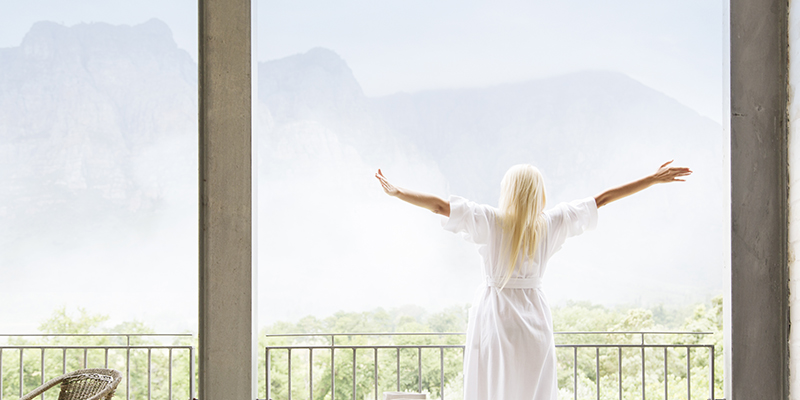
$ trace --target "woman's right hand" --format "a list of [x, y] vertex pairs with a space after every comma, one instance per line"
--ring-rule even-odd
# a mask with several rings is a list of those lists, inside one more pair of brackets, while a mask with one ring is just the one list
[[415, 191], [403, 188], [399, 188], [391, 184], [382, 173], [383, 172], [379, 169], [375, 176], [379, 181], [385, 193], [392, 196], [409, 203], [429, 210], [435, 213], [449, 217], [450, 213], [450, 206], [449, 202], [430, 194]]
[[398, 195], [399, 191], [395, 186], [390, 183], [382, 173], [382, 172], [379, 168], [375, 176], [379, 181], [385, 193], [391, 196], [395, 197]]

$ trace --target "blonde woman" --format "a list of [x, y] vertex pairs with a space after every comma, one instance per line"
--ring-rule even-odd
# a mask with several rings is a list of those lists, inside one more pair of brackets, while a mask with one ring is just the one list
[[560, 249], [566, 238], [595, 228], [598, 208], [659, 183], [681, 181], [693, 172], [688, 168], [670, 166], [671, 161], [664, 164], [653, 174], [586, 199], [560, 204], [546, 211], [545, 185], [541, 173], [532, 165], [517, 165], [509, 169], [502, 180], [499, 208], [478, 204], [454, 195], [446, 200], [433, 195], [417, 192], [392, 185], [379, 169], [376, 175], [386, 194], [447, 217], [444, 228], [455, 233], [463, 233], [466, 239], [479, 245], [486, 282], [470, 310], [464, 362], [464, 400], [557, 400], [556, 358], [551, 315], [545, 296], [541, 289], [541, 281], [548, 259]]

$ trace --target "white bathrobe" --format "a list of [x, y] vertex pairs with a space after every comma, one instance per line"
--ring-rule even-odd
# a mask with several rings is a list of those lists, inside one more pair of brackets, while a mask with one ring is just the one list
[[496, 220], [498, 209], [485, 205], [480, 205], [457, 196], [450, 196], [450, 216], [444, 223], [444, 229], [457, 233], [462, 233], [465, 239], [478, 244], [486, 282], [481, 285], [469, 313], [464, 364], [464, 400], [557, 400], [557, 373], [552, 320], [547, 300], [540, 286], [548, 259], [560, 249], [567, 237], [577, 235], [595, 226], [597, 221], [597, 208], [593, 198], [560, 204], [544, 213], [547, 224], [547, 233], [541, 240], [533, 259], [519, 257], [514, 275], [501, 291], [500, 286], [507, 270], [507, 257], [502, 256], [502, 230]]

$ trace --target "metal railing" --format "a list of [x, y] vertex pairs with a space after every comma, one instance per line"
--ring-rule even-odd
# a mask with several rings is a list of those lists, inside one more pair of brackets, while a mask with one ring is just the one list
[[[164, 380], [166, 392], [157, 397], [172, 400], [176, 360], [183, 361], [185, 380], [179, 381], [189, 387], [186, 399], [193, 399], [195, 392], [195, 356], [194, 347], [190, 345], [159, 345], [149, 344], [143, 345], [131, 344], [131, 338], [137, 339], [161, 337], [192, 337], [192, 334], [0, 334], [0, 337], [29, 337], [77, 339], [84, 338], [125, 338], [125, 344], [84, 345], [80, 344], [53, 344], [41, 345], [24, 343], [22, 344], [0, 345], [0, 400], [5, 398], [6, 376], [17, 375], [17, 390], [20, 397], [46, 382], [46, 376], [50, 375], [50, 379], [66, 373], [70, 370], [84, 368], [113, 368], [122, 371], [124, 378], [120, 386], [124, 387], [126, 400], [132, 399], [132, 382], [139, 382], [146, 379], [146, 390], [142, 389], [139, 398], [153, 399], [153, 371], [167, 376], [159, 378], [159, 385]], [[139, 364], [137, 355], [143, 358], [146, 353], [146, 378], [135, 372], [133, 364]], [[27, 356], [31, 357], [32, 352], [34, 358], [38, 358], [38, 367], [31, 371]], [[153, 359], [154, 355], [160, 356], [156, 363]], [[14, 361], [10, 361], [9, 354], [13, 354]], [[52, 364], [56, 364], [54, 373]], [[121, 390], [117, 388], [118, 395]]]
[[[266, 399], [272, 399], [271, 389], [273, 382], [273, 361], [271, 355], [286, 351], [286, 400], [292, 400], [292, 352], [306, 355], [307, 364], [302, 369], [308, 371], [302, 382], [308, 388], [307, 399], [314, 400], [314, 353], [322, 351], [330, 354], [326, 372], [330, 373], [330, 399], [335, 400], [337, 375], [342, 373], [336, 369], [336, 356], [343, 351], [352, 355], [352, 370], [347, 372], [352, 380], [352, 391], [348, 397], [355, 400], [357, 396], [357, 356], [359, 352], [372, 352], [372, 389], [375, 399], [379, 399], [379, 352], [394, 351], [396, 361], [395, 374], [396, 391], [401, 391], [401, 350], [416, 350], [417, 365], [416, 378], [416, 391], [423, 392], [423, 350], [439, 350], [439, 399], [445, 399], [445, 349], [460, 349], [462, 364], [464, 344], [337, 344], [337, 337], [386, 337], [465, 336], [465, 333], [397, 333], [305, 334], [267, 334], [267, 339], [323, 338], [330, 342], [326, 344], [290, 344], [265, 346], [265, 364]], [[635, 336], [640, 340], [636, 343], [556, 343], [557, 350], [572, 350], [572, 398], [577, 400], [579, 388], [579, 350], [594, 349], [594, 375], [596, 398], [601, 400], [601, 348], [605, 352], [616, 349], [619, 400], [623, 399], [623, 351], [640, 350], [641, 396], [643, 400], [647, 398], [647, 354], [656, 349], [663, 349], [664, 399], [669, 399], [669, 352], [685, 351], [686, 363], [686, 400], [692, 400], [692, 352], [702, 348], [708, 351], [708, 397], [714, 400], [714, 344], [703, 344], [647, 343], [646, 337], [674, 335], [710, 335], [714, 332], [636, 332], [556, 332], [555, 335], [576, 338], [580, 335]], [[366, 398], [369, 393], [362, 393], [362, 398]]]

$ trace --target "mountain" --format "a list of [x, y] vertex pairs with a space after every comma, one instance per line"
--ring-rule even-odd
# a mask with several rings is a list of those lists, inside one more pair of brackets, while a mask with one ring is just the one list
[[[610, 303], [700, 302], [721, 290], [724, 242], [727, 236], [722, 127], [667, 96], [617, 72], [593, 71], [483, 88], [443, 89], [373, 98], [365, 98], [345, 61], [329, 50], [314, 49], [309, 52], [260, 64], [259, 97], [273, 116], [261, 140], [261, 226], [287, 227], [262, 233], [263, 248], [280, 279], [263, 282], [268, 291], [280, 291], [282, 282], [300, 280], [306, 264], [333, 266], [321, 270], [320, 285], [340, 286], [353, 297], [351, 308], [363, 303], [383, 304], [395, 301], [383, 290], [343, 276], [338, 267], [346, 264], [349, 277], [381, 274], [401, 287], [412, 287], [415, 298], [463, 299], [474, 282], [479, 260], [464, 257], [462, 251], [474, 252], [430, 231], [430, 222], [397, 204], [372, 198], [375, 188], [369, 177], [380, 166], [398, 184], [445, 195], [451, 193], [496, 205], [500, 180], [507, 168], [516, 163], [534, 163], [546, 174], [549, 205], [597, 194], [606, 189], [645, 175], [669, 159], [692, 167], [697, 172], [686, 185], [661, 186], [602, 209], [599, 231], [571, 241], [569, 250], [555, 257], [547, 278], [555, 300], [580, 299]], [[297, 309], [315, 309], [314, 299], [301, 300]], [[287, 209], [303, 210], [302, 220]], [[312, 291], [325, 289], [312, 283]], [[378, 266], [364, 260], [381, 260]], [[423, 283], [413, 277], [427, 276]]]
[[267, 121], [260, 126], [264, 127], [266, 142], [282, 138], [281, 129], [312, 122], [336, 132], [337, 139], [344, 145], [357, 147], [363, 156], [375, 161], [389, 157], [401, 150], [414, 152], [413, 143], [405, 139], [399, 140], [375, 108], [372, 100], [366, 97], [351, 70], [344, 60], [333, 51], [323, 48], [314, 48], [305, 53], [259, 64], [258, 85], [258, 96], [260, 103], [265, 106], [260, 112], [268, 114]]
[[310, 120], [336, 132], [339, 138], [377, 161], [392, 154], [391, 148], [403, 147], [440, 166], [452, 189], [480, 201], [490, 203], [496, 200], [497, 183], [510, 165], [523, 162], [537, 164], [556, 187], [574, 183], [577, 176], [580, 180], [603, 179], [604, 173], [586, 176], [599, 170], [594, 166], [612, 163], [611, 170], [624, 171], [632, 160], [640, 161], [640, 147], [657, 148], [674, 158], [713, 172], [714, 179], [721, 179], [722, 133], [720, 125], [670, 98], [620, 73], [605, 71], [592, 71], [484, 88], [433, 90], [416, 93], [401, 93], [378, 98], [367, 98], [344, 60], [329, 49], [315, 48], [306, 53], [259, 64], [259, 98], [274, 117], [272, 128]]
[[[523, 162], [537, 164], [547, 179], [549, 205], [590, 195], [641, 176], [671, 158], [697, 171], [685, 185], [664, 185], [602, 209], [599, 230], [574, 239], [550, 264], [546, 287], [554, 303], [576, 298], [611, 304], [638, 302], [695, 302], [719, 293], [727, 229], [722, 127], [663, 94], [616, 72], [593, 71], [482, 88], [442, 89], [372, 98], [365, 96], [346, 61], [330, 49], [314, 48], [308, 52], [259, 64], [256, 141], [258, 148], [258, 250], [262, 322], [413, 303], [433, 309], [470, 302], [473, 288], [480, 280], [480, 260], [471, 245], [437, 228], [436, 217], [385, 196], [372, 176], [379, 167], [397, 184], [442, 195], [455, 194], [495, 205], [501, 177], [509, 166]], [[186, 52], [177, 47], [166, 24], [155, 19], [134, 27], [97, 23], [66, 27], [46, 21], [35, 25], [19, 47], [0, 49], [0, 185], [7, 189], [0, 192], [0, 270], [9, 289], [0, 293], [0, 313], [24, 320], [63, 304], [94, 305], [118, 312], [190, 326], [196, 312], [197, 218], [197, 67]]]
[[165, 310], [157, 305], [169, 303], [179, 310], [162, 320], [183, 320], [174, 314], [194, 317], [194, 297], [183, 294], [176, 297], [171, 291], [187, 293], [196, 287], [196, 258], [197, 112], [197, 67], [186, 51], [178, 49], [166, 24], [155, 19], [136, 26], [115, 26], [103, 23], [81, 24], [69, 28], [49, 21], [35, 24], [18, 47], [0, 49], [0, 187], [0, 272], [4, 286], [0, 293], [0, 311], [9, 330], [27, 322], [28, 328], [57, 306], [82, 306], [111, 314], [124, 313], [126, 317], [141, 318], [144, 312], [151, 319]]
[[[163, 198], [166, 186], [180, 185], [181, 174], [193, 174], [196, 122], [196, 65], [186, 52], [177, 48], [169, 28], [162, 21], [152, 20], [134, 27], [103, 24], [83, 24], [68, 28], [51, 22], [41, 22], [34, 25], [19, 47], [0, 50], [0, 184], [8, 189], [1, 196], [4, 218], [17, 230], [30, 224], [23, 216], [44, 219], [62, 234], [85, 222], [106, 220], [109, 214], [126, 221], [148, 212], [153, 212]], [[153, 166], [148, 158], [164, 146], [189, 148], [167, 165]]]
[[[373, 100], [376, 106], [395, 132], [413, 142], [430, 157], [438, 161], [454, 190], [484, 202], [495, 202], [497, 193], [497, 184], [507, 168], [515, 163], [531, 163], [537, 165], [547, 176], [552, 187], [557, 188], [589, 180], [600, 180], [611, 171], [624, 171], [627, 165], [644, 155], [637, 149], [646, 147], [662, 149], [670, 157], [689, 163], [699, 169], [707, 165], [704, 160], [722, 160], [722, 135], [719, 125], [668, 97], [620, 73], [604, 71], [590, 71], [543, 79], [484, 88], [473, 88], [453, 90], [435, 90], [411, 94], [397, 94]], [[661, 160], [646, 160], [653, 165]], [[721, 178], [719, 167], [713, 171]]]

